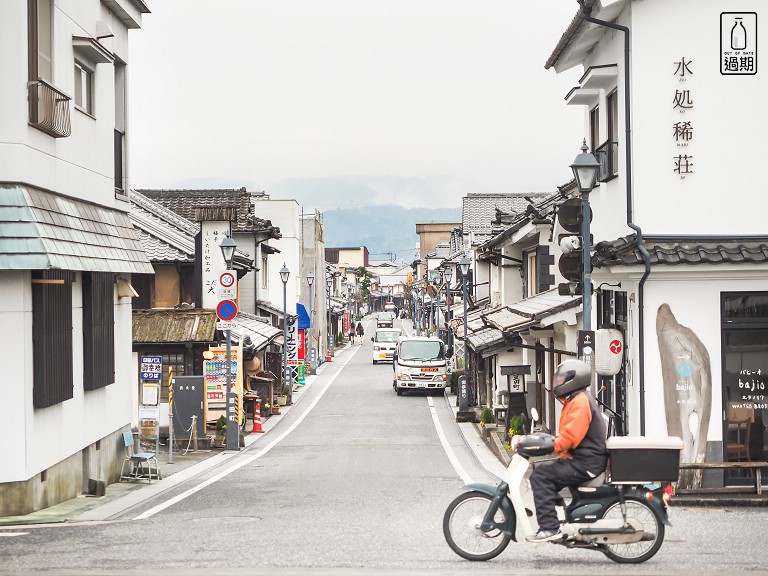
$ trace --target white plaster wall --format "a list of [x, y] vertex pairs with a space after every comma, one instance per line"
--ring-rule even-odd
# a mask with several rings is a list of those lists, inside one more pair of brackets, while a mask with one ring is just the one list
[[5, 431], [18, 431], [22, 436], [15, 435], [16, 441], [6, 442], [3, 448], [4, 463], [0, 470], [0, 483], [26, 478], [27, 460], [26, 438], [32, 426], [32, 360], [31, 301], [30, 274], [26, 271], [0, 270], [0, 292], [3, 296], [0, 300], [0, 348], [6, 351], [14, 360], [6, 371], [1, 385], [3, 401], [0, 405], [0, 421]]
[[[759, 12], [765, 5], [759, 0], [748, 0], [736, 6], [726, 7], [716, 0], [678, 0], [674, 2], [633, 2], [618, 21], [631, 28], [631, 83], [634, 219], [646, 234], [764, 234], [763, 212], [768, 206], [768, 199], [755, 191], [755, 183], [761, 176], [764, 149], [759, 145], [761, 132], [768, 126], [768, 112], [763, 102], [768, 80], [760, 71], [768, 60], [764, 27], [758, 26], [758, 74], [753, 76], [728, 76], [720, 74], [720, 13], [726, 10]], [[626, 226], [625, 147], [623, 76], [623, 33], [606, 30], [600, 44], [586, 57], [584, 69], [591, 65], [619, 64], [619, 177], [596, 188], [590, 197], [594, 214], [592, 229], [596, 242], [632, 233]], [[694, 126], [694, 137], [688, 147], [677, 147], [673, 138], [673, 122], [690, 120]], [[673, 156], [686, 153], [694, 156], [694, 174], [683, 179], [673, 172]], [[675, 90], [691, 90], [694, 108], [682, 114], [672, 109]], [[694, 72], [682, 83], [674, 73], [676, 65], [684, 56]], [[584, 137], [588, 135], [588, 107], [585, 107]], [[602, 117], [600, 142], [604, 140], [606, 123]]]
[[289, 280], [286, 289], [287, 312], [295, 314], [298, 297], [303, 280], [300, 273], [300, 249], [301, 245], [300, 208], [297, 200], [255, 200], [255, 215], [260, 218], [271, 220], [272, 224], [279, 227], [282, 235], [282, 239], [269, 241], [270, 245], [279, 249], [280, 253], [269, 256], [268, 277], [268, 287], [266, 291], [259, 287], [260, 299], [270, 301], [273, 305], [282, 310], [283, 304], [283, 285], [279, 274], [284, 262], [290, 273]]

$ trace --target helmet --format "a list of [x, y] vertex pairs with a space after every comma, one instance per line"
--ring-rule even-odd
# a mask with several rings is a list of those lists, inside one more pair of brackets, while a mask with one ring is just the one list
[[589, 386], [591, 378], [591, 370], [589, 366], [581, 360], [570, 359], [563, 362], [558, 366], [554, 376], [554, 381], [553, 392], [557, 398], [561, 398], [579, 390], [587, 388]]

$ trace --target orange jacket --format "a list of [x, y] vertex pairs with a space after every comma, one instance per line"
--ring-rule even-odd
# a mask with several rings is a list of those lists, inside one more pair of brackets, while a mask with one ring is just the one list
[[607, 464], [608, 453], [605, 445], [606, 435], [605, 423], [599, 413], [597, 405], [593, 397], [587, 391], [578, 391], [565, 401], [561, 414], [558, 432], [555, 442], [555, 451], [559, 457], [572, 459], [576, 463], [584, 470], [596, 475], [603, 471]]

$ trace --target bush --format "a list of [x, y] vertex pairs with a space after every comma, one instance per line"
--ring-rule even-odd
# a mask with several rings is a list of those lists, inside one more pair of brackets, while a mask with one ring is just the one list
[[509, 428], [509, 436], [519, 435], [523, 435], [525, 432], [523, 428], [522, 421], [520, 416], [515, 416], [510, 419]]
[[488, 407], [483, 407], [480, 418], [482, 424], [493, 423], [494, 419], [493, 411]]

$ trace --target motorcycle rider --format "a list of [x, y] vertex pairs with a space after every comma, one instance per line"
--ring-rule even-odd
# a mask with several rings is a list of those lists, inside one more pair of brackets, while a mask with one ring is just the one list
[[569, 486], [578, 486], [601, 474], [607, 466], [608, 456], [606, 445], [606, 427], [596, 401], [588, 390], [591, 379], [591, 368], [581, 360], [570, 359], [561, 363], [555, 371], [553, 393], [563, 406], [554, 446], [559, 459], [538, 465], [530, 477], [539, 528], [537, 533], [526, 538], [530, 542], [545, 542], [558, 540], [563, 537], [559, 527], [560, 523], [556, 511], [556, 502], [562, 489]]

